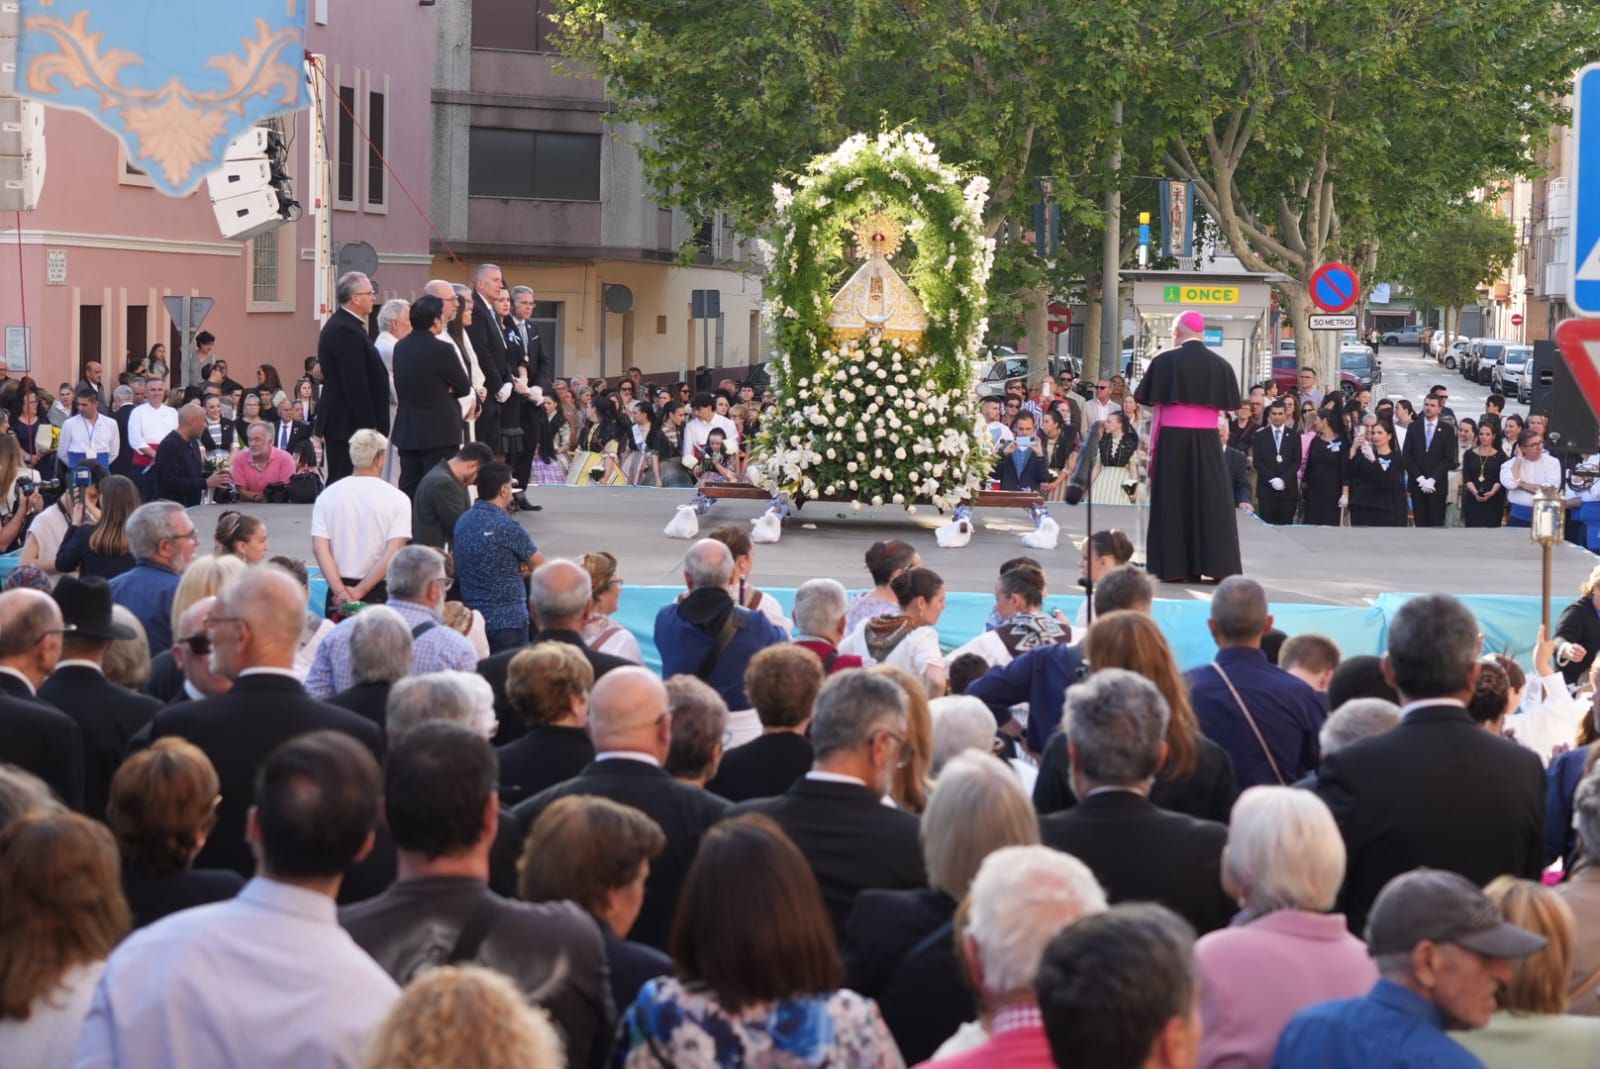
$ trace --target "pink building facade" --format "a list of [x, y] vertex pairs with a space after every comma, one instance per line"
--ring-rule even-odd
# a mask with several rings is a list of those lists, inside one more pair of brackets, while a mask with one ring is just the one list
[[[286, 383], [298, 377], [317, 344], [319, 295], [314, 292], [314, 229], [310, 209], [316, 195], [308, 170], [313, 117], [309, 109], [282, 118], [289, 145], [289, 170], [302, 218], [247, 242], [221, 237], [204, 187], [185, 198], [167, 198], [127, 164], [118, 141], [93, 120], [75, 112], [47, 107], [48, 171], [36, 211], [0, 217], [0, 317], [10, 375], [30, 374], [46, 388], [79, 378], [83, 362], [99, 360], [113, 382], [131, 355], [165, 343], [175, 376], [179, 370], [177, 338], [161, 299], [166, 296], [206, 296], [217, 302], [202, 326], [217, 337], [215, 355], [225, 357], [235, 380], [253, 383], [257, 365], [271, 363]], [[308, 11], [307, 51], [325, 57], [327, 87], [322, 117], [330, 156], [332, 248], [361, 240], [378, 252], [375, 285], [381, 297], [414, 295], [430, 275], [429, 226], [400, 185], [426, 210], [431, 190], [430, 94], [436, 34], [435, 7], [407, 0], [316, 0]], [[23, 326], [27, 331], [27, 365], [18, 360]], [[385, 170], [373, 145], [387, 158], [400, 181]]]

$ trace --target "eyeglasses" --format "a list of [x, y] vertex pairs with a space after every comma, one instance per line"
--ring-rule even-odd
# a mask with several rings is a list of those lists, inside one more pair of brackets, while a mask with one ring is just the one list
[[908, 738], [890, 731], [884, 730], [877, 733], [878, 735], [892, 739], [898, 744], [898, 750], [896, 764], [896, 768], [904, 768], [910, 761], [912, 754]]
[[183, 637], [177, 640], [177, 644], [184, 646], [195, 656], [208, 656], [212, 651], [213, 645], [208, 634], [203, 632], [194, 635]]
[[1108, 390], [1111, 388], [1109, 383], [1097, 383], [1096, 388], [1098, 390]]
[[176, 533], [170, 536], [168, 540], [176, 541], [191, 540], [198, 542], [199, 536], [197, 529], [191, 528], [190, 532]]

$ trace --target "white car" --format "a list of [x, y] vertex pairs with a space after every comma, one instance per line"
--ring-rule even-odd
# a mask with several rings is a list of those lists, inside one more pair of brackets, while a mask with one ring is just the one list
[[1454, 337], [1447, 347], [1441, 345], [1435, 355], [1439, 363], [1448, 369], [1454, 369], [1458, 367], [1470, 345], [1470, 339], [1458, 337]]

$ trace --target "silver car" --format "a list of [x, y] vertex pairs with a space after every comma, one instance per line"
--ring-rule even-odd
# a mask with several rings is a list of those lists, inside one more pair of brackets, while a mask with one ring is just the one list
[[1491, 374], [1491, 384], [1494, 391], [1510, 399], [1521, 399], [1525, 390], [1531, 394], [1531, 383], [1530, 379], [1533, 349], [1531, 345], [1521, 344], [1512, 344], [1504, 347]]

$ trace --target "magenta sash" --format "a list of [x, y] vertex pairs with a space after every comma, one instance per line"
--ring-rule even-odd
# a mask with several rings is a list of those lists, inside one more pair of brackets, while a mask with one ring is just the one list
[[1218, 409], [1198, 405], [1178, 404], [1159, 404], [1154, 406], [1152, 421], [1150, 449], [1150, 475], [1153, 480], [1160, 431], [1164, 427], [1179, 429], [1216, 429], [1220, 413]]

